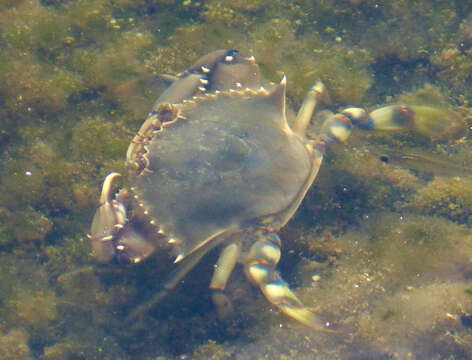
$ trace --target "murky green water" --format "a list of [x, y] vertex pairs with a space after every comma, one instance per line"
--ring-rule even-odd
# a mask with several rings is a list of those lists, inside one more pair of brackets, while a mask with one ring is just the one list
[[[0, 10], [0, 359], [11, 359], [373, 359], [472, 359], [472, 193], [470, 129], [472, 112], [472, 5], [470, 1], [423, 0], [417, 1], [326, 0], [312, 1], [246, 0], [216, 1], [125, 0], [2, 0]], [[277, 82], [286, 74], [289, 105], [297, 109], [310, 86], [320, 78], [326, 85], [333, 103], [326, 108], [333, 111], [350, 104], [371, 109], [388, 103], [434, 106], [449, 116], [421, 118], [414, 131], [384, 134], [354, 134], [345, 146], [333, 146], [315, 184], [292, 221], [282, 230], [283, 252], [279, 269], [306, 305], [338, 327], [335, 333], [319, 333], [298, 324], [275, 311], [237, 268], [226, 291], [236, 307], [233, 315], [223, 321], [216, 316], [207, 287], [217, 253], [208, 255], [170, 296], [150, 311], [146, 319], [129, 324], [123, 322], [129, 312], [154, 294], [173, 264], [163, 253], [136, 266], [95, 264], [86, 238], [104, 177], [111, 171], [126, 173], [124, 163], [127, 146], [165, 85], [156, 75], [179, 73], [204, 54], [219, 48], [237, 49], [246, 54], [254, 54], [266, 78]]]

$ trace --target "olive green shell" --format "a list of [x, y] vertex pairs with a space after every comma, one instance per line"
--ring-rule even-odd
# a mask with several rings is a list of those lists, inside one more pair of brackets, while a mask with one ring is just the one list
[[153, 136], [146, 148], [147, 168], [136, 178], [133, 190], [147, 213], [172, 241], [180, 244], [181, 254], [185, 255], [227, 229], [243, 229], [252, 225], [279, 228], [287, 222], [294, 202], [298, 202], [312, 182], [313, 165], [309, 147], [302, 138], [292, 132], [287, 123], [285, 113], [285, 83], [276, 87], [270, 93], [263, 89], [256, 91], [252, 90], [220, 92], [203, 96], [175, 105], [178, 116], [171, 125], [164, 127]]

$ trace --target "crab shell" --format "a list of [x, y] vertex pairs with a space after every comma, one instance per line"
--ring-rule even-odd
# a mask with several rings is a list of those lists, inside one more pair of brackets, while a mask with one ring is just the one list
[[[282, 227], [294, 213], [314, 179], [320, 164], [320, 158], [309, 142], [301, 135], [292, 131], [288, 123], [285, 108], [285, 79], [270, 91], [260, 87], [258, 69], [251, 58], [244, 58], [238, 54], [232, 54], [231, 62], [227, 61], [228, 55], [214, 64], [200, 65], [199, 85], [205, 70], [212, 73], [212, 80], [208, 80], [206, 92], [172, 104], [166, 101], [173, 100], [175, 89], [168, 90], [157, 102], [128, 151], [128, 163], [135, 164], [136, 170], [132, 172], [132, 192], [136, 210], [134, 216], [140, 223], [145, 222], [153, 225], [156, 238], [145, 240], [171, 242], [177, 255], [182, 258], [211, 241], [222, 241], [226, 232], [233, 232], [253, 227], [269, 228], [274, 231]], [[188, 96], [189, 90], [182, 90], [182, 79], [173, 83], [180, 87], [179, 92]]]
[[145, 147], [145, 152], [141, 156], [146, 166], [135, 179], [133, 191], [140, 205], [159, 228], [178, 245], [181, 254], [185, 256], [194, 249], [203, 245], [217, 234], [222, 234], [228, 229], [242, 229], [254, 226], [265, 226], [276, 230], [283, 226], [291, 216], [313, 181], [318, 165], [313, 156], [313, 148], [289, 128], [284, 112], [285, 94], [285, 85], [283, 84], [270, 93], [264, 90], [249, 90], [231, 91], [197, 97], [177, 105], [161, 105], [156, 112], [157, 119], [164, 119], [166, 111], [173, 113], [168, 122], [173, 124], [168, 127], [162, 127]]

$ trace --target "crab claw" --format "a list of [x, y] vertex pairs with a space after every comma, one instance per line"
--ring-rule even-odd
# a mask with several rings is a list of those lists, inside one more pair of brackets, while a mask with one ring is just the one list
[[358, 126], [367, 130], [385, 130], [389, 131], [406, 130], [412, 130], [435, 140], [446, 140], [461, 136], [466, 132], [466, 124], [463, 118], [456, 112], [450, 109], [430, 106], [391, 105], [376, 109], [369, 114], [361, 117], [358, 116], [359, 111], [355, 108], [347, 109], [343, 112], [351, 115], [352, 122]]
[[[385, 130], [389, 131], [394, 130], [413, 130], [416, 126], [415, 112], [412, 107], [404, 105], [392, 105], [379, 108], [371, 112], [368, 117], [364, 116], [362, 121], [354, 121], [358, 126], [367, 130]], [[352, 109], [345, 109], [348, 112]]]
[[267, 299], [284, 313], [299, 322], [316, 330], [323, 331], [332, 331], [327, 324], [320, 320], [316, 315], [306, 308], [276, 271], [275, 268], [280, 258], [280, 238], [274, 233], [268, 233], [264, 234], [258, 234], [260, 237], [250, 249], [247, 260], [245, 270], [248, 277], [252, 282], [259, 286]]
[[281, 310], [285, 314], [299, 322], [316, 330], [323, 331], [328, 330], [323, 322], [312, 312], [306, 308], [291, 290], [286, 282], [276, 273], [275, 274], [271, 282], [261, 286], [261, 289], [267, 299]]
[[126, 222], [126, 211], [122, 202], [124, 196], [124, 192], [120, 192], [116, 199], [112, 199], [112, 181], [121, 174], [112, 171], [105, 179], [102, 188], [100, 200], [100, 205], [96, 211], [91, 226], [91, 233], [89, 237], [93, 250], [94, 257], [101, 263], [106, 263], [111, 261], [115, 254], [115, 249], [112, 240], [115, 236], [123, 227]]

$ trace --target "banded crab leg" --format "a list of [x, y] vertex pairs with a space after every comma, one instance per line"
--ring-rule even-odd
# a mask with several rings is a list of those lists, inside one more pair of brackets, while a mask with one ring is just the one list
[[245, 262], [245, 271], [247, 276], [254, 284], [258, 285], [267, 299], [285, 314], [301, 323], [306, 325], [316, 330], [327, 331], [331, 331], [316, 315], [306, 308], [281, 277], [274, 269], [279, 261], [281, 253], [280, 249], [281, 243], [280, 239], [276, 233], [264, 232], [261, 231], [256, 233], [257, 239], [250, 249]]
[[315, 146], [324, 153], [326, 149], [334, 143], [344, 142], [350, 135], [352, 131], [352, 127], [356, 126], [361, 129], [369, 131], [374, 131], [378, 130], [383, 131], [413, 130], [418, 128], [418, 117], [415, 111], [417, 107], [412, 107], [405, 105], [394, 105], [379, 108], [368, 114], [364, 109], [355, 107], [347, 108], [342, 111], [327, 118], [321, 127], [319, 135], [315, 138], [314, 142]]

